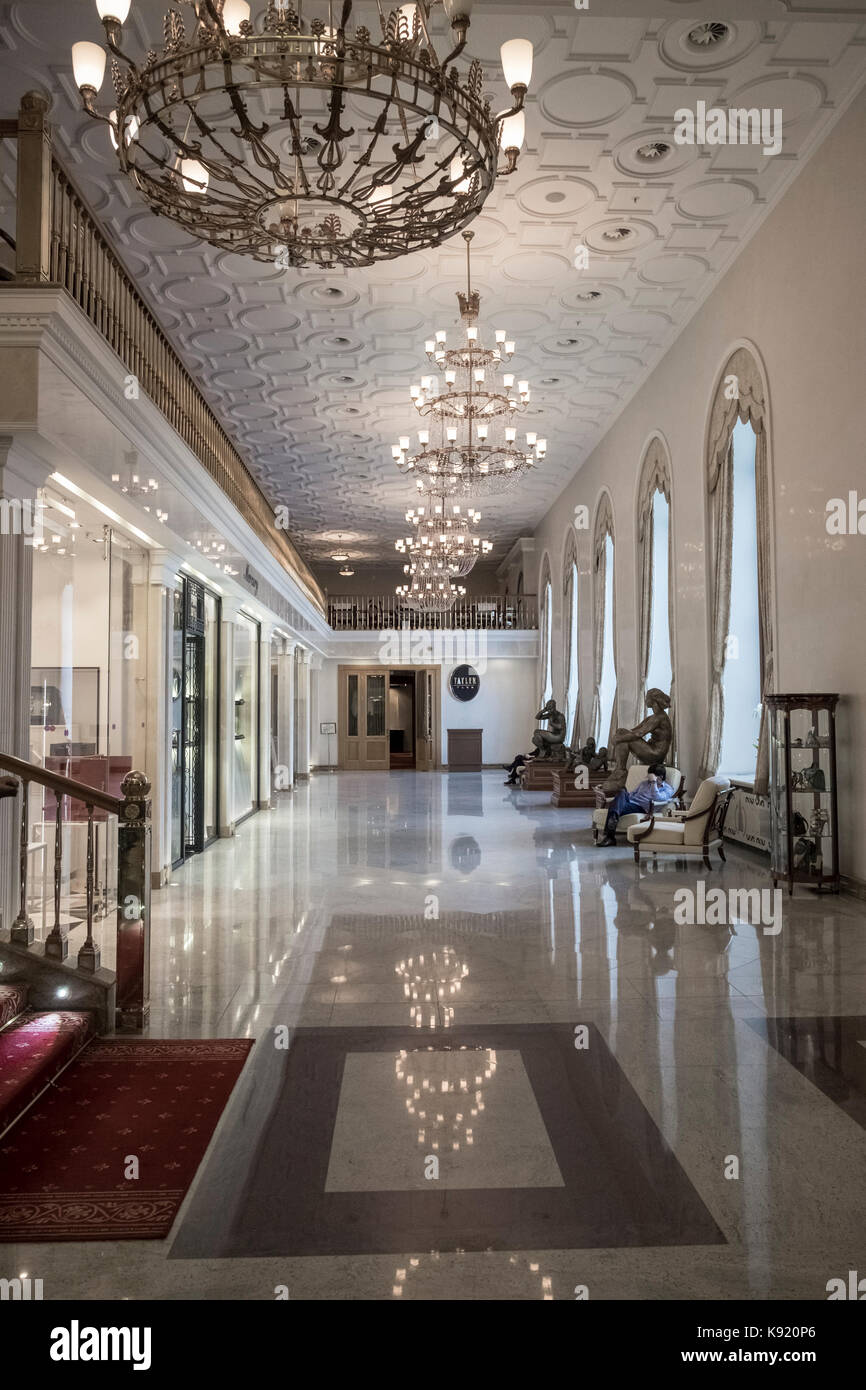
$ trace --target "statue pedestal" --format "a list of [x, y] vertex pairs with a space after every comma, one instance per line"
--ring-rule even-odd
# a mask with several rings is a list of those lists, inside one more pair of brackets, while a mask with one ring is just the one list
[[558, 766], [561, 771], [561, 766], [547, 762], [540, 762], [536, 760], [524, 766], [520, 780], [522, 789], [528, 791], [543, 791], [551, 790], [553, 786], [553, 779]]
[[558, 807], [596, 808], [595, 789], [602, 785], [608, 774], [600, 772], [592, 772], [588, 774], [589, 784], [588, 788], [575, 788], [575, 772], [559, 769], [553, 772], [551, 804]]

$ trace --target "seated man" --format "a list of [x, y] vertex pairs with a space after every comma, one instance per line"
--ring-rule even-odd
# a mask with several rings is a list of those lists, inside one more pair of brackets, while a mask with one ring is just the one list
[[510, 765], [502, 765], [509, 775], [504, 784], [514, 786], [518, 785], [520, 773], [526, 764], [535, 760], [538, 755], [537, 751], [526, 754], [518, 754]]
[[[611, 847], [616, 845], [615, 833], [619, 817], [625, 814], [635, 813], [645, 816], [652, 813], [653, 805], [669, 802], [675, 795], [674, 790], [665, 779], [665, 765], [661, 763], [653, 763], [648, 770], [647, 776], [631, 794], [622, 788], [614, 797], [607, 814], [604, 837], [599, 843], [599, 847]], [[603, 793], [599, 792], [596, 797], [601, 807], [605, 804]]]

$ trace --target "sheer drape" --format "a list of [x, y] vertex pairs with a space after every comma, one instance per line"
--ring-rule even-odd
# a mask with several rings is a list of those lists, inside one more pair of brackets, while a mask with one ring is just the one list
[[[656, 493], [661, 492], [670, 507], [671, 503], [671, 471], [667, 451], [660, 438], [655, 436], [647, 448], [641, 470], [641, 481], [638, 500], [638, 533], [640, 589], [639, 636], [639, 678], [635, 722], [642, 720], [645, 714], [645, 702], [650, 654], [654, 592], [654, 502]], [[671, 680], [669, 713], [674, 731], [672, 754], [676, 751], [674, 634], [673, 593], [673, 520], [669, 517], [668, 536], [668, 602]]]
[[[609, 495], [605, 493], [600, 503], [596, 518], [593, 547], [593, 629], [594, 647], [593, 651], [594, 667], [593, 675], [594, 685], [591, 727], [599, 746], [610, 743], [610, 734], [616, 727], [618, 695], [614, 694], [610, 729], [606, 731], [598, 728], [601, 712], [601, 686], [603, 671], [606, 585], [607, 577], [607, 563], [606, 540], [609, 534], [613, 540], [613, 516]], [[613, 601], [614, 669], [616, 674], [615, 584]]]
[[[563, 614], [565, 690], [565, 707], [569, 718], [565, 737], [570, 746], [576, 746], [579, 726], [579, 666], [575, 671], [572, 682], [572, 660], [577, 656], [573, 649], [573, 634], [575, 607], [578, 599], [577, 589], [576, 552], [574, 533], [570, 529], [563, 562]], [[574, 633], [574, 640], [579, 643], [579, 633]]]
[[[758, 590], [762, 700], [774, 685], [773, 580], [768, 472], [768, 409], [762, 378], [754, 358], [747, 348], [739, 348], [731, 355], [720, 378], [711, 415], [707, 486], [710, 499], [712, 586], [713, 605], [711, 642], [712, 680], [703, 761], [702, 777], [716, 773], [720, 754], [723, 713], [722, 681], [730, 607], [733, 471], [731, 435], [737, 419], [751, 423], [756, 435], [755, 471], [758, 542]], [[768, 789], [768, 723], [765, 705], [762, 709], [754, 791], [765, 795]]]
[[552, 664], [551, 650], [552, 636], [551, 628], [552, 620], [552, 605], [550, 601], [552, 593], [549, 567], [546, 562], [539, 589], [540, 599], [539, 625], [541, 642], [540, 649], [541, 664], [540, 679], [540, 694], [539, 707], [543, 706], [547, 698], [548, 682]]

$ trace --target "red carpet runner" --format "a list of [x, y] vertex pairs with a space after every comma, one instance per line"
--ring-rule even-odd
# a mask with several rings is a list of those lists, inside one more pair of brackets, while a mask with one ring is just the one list
[[[167, 1235], [252, 1046], [252, 1040], [109, 1040], [92, 1042], [32, 1109], [0, 1140], [0, 1243], [31, 1241], [73, 1241], [117, 1239], [161, 1239]], [[138, 1180], [124, 1177], [130, 1155], [139, 1158]]]

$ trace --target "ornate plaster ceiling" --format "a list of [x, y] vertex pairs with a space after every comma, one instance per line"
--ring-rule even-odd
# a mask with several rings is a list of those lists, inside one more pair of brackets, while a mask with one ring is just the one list
[[[497, 51], [502, 38], [522, 34], [534, 40], [536, 57], [527, 118], [527, 145], [516, 177], [501, 181], [475, 225], [474, 277], [482, 291], [482, 319], [518, 338], [518, 373], [533, 380], [533, 426], [549, 440], [547, 462], [513, 494], [481, 502], [496, 561], [538, 521], [694, 312], [866, 75], [865, 13], [838, 5], [785, 15], [783, 5], [749, 5], [750, 17], [726, 17], [748, 7], [719, 4], [713, 14], [726, 28], [706, 41], [689, 35], [711, 15], [705, 6], [657, 3], [665, 18], [644, 17], [636, 0], [617, 18], [563, 5], [479, 0], [470, 34], [470, 53], [484, 63], [495, 105], [504, 98]], [[390, 445], [416, 424], [407, 388], [424, 367], [423, 340], [436, 328], [454, 326], [464, 266], [462, 242], [363, 270], [330, 274], [290, 272], [214, 251], [149, 213], [117, 172], [105, 132], [80, 114], [69, 54], [73, 40], [101, 37], [93, 0], [31, 0], [0, 5], [3, 113], [10, 114], [27, 88], [50, 90], [59, 151], [270, 498], [289, 507], [296, 544], [334, 590], [340, 583], [329, 557], [336, 547], [349, 551], [357, 574], [390, 561], [413, 490], [391, 462]], [[702, 99], [709, 105], [783, 107], [784, 151], [768, 158], [755, 146], [689, 147], [672, 142], [674, 111]], [[134, 0], [132, 24], [143, 49], [159, 40], [164, 2]], [[589, 269], [576, 270], [573, 251], [580, 241], [589, 249]]]

